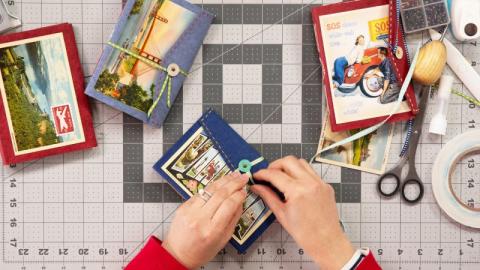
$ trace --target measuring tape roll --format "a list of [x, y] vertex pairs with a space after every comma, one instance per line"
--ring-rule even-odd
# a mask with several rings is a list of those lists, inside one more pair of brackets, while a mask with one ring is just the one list
[[435, 198], [441, 209], [449, 216], [456, 221], [464, 225], [475, 228], [480, 228], [480, 209], [465, 204], [453, 191], [451, 176], [453, 172], [453, 168], [462, 157], [473, 152], [480, 151], [480, 130], [474, 130], [462, 134], [449, 141], [441, 150], [437, 156], [432, 169], [432, 187]]

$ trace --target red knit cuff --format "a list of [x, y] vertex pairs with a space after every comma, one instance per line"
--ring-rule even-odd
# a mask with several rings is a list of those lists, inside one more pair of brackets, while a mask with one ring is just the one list
[[141, 270], [145, 269], [154, 270], [188, 270], [179, 262], [166, 250], [162, 247], [162, 243], [159, 239], [154, 236], [151, 236], [146, 245], [128, 265], [125, 270]]
[[356, 270], [380, 270], [382, 269], [377, 262], [373, 255], [371, 251], [370, 251], [366, 257], [365, 255], [365, 257], [357, 267]]

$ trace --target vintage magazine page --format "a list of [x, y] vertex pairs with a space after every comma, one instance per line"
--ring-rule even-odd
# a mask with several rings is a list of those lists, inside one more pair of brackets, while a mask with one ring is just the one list
[[[333, 105], [333, 113], [336, 124], [340, 124], [369, 119], [389, 115], [400, 91], [401, 85], [397, 66], [389, 58], [393, 56], [388, 44], [388, 18], [389, 10], [387, 4], [371, 7], [319, 16], [319, 20], [325, 58], [324, 64], [326, 68], [325, 73], [329, 83], [327, 89], [330, 93]], [[411, 110], [408, 104], [404, 99], [398, 113], [410, 112]]]

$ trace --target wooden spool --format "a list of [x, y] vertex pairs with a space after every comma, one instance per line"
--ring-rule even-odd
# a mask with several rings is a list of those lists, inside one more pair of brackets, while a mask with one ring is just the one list
[[441, 76], [447, 60], [447, 52], [444, 43], [438, 40], [433, 40], [426, 44], [420, 49], [416, 65], [413, 75], [413, 79], [417, 82], [423, 85], [433, 85], [438, 81]]

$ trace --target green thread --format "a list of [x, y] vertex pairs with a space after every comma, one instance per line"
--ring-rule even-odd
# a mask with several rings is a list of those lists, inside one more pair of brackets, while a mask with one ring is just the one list
[[168, 89], [169, 89], [167, 93], [167, 105], [169, 109], [171, 106], [171, 93], [172, 83], [171, 85], [172, 80], [171, 76], [167, 76], [169, 77], [168, 84]]
[[[480, 101], [475, 98], [468, 95], [460, 92], [454, 89], [451, 89], [451, 93], [456, 95], [474, 104], [479, 107], [480, 107]], [[438, 85], [436, 85], [432, 87], [433, 90], [438, 91]]]
[[133, 57], [138, 59], [147, 64], [148, 64], [157, 69], [159, 69], [165, 72], [168, 72], [168, 70], [164, 67], [150, 60], [149, 59], [138, 54], [129, 50], [118, 45], [109, 41], [107, 44], [118, 50], [119, 50]]
[[460, 92], [453, 89], [452, 88], [451, 93], [452, 93], [463, 98], [468, 101], [474, 104], [479, 107], [480, 107], [480, 101], [472, 97]]
[[[168, 69], [154, 62], [149, 59], [129, 50], [109, 41], [107, 44], [118, 50], [119, 50], [157, 69], [161, 70], [166, 73], [166, 76], [159, 94], [155, 100], [152, 104], [147, 113], [148, 118], [150, 118], [152, 113], [158, 104], [167, 87], [167, 107], [171, 109], [171, 100], [172, 80], [172, 76], [170, 76]], [[185, 76], [189, 76], [187, 72], [179, 68], [179, 73]]]
[[[171, 77], [167, 75], [167, 76], [163, 82], [162, 89], [161, 87], [160, 92], [150, 108], [149, 110], [148, 108], [147, 116], [150, 118], [154, 109], [157, 107], [158, 103], [162, 97], [163, 93], [164, 92], [167, 85], [167, 84], [171, 86], [170, 87], [168, 90], [169, 93], [172, 89], [171, 84], [168, 84], [172, 78]], [[170, 100], [167, 100], [167, 107], [170, 108]]]

